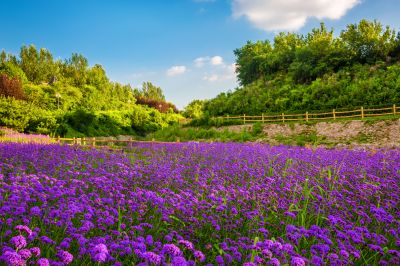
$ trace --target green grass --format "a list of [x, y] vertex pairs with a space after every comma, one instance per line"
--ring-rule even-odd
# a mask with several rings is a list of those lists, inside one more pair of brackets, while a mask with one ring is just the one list
[[320, 136], [318, 135], [314, 132], [307, 132], [305, 133], [297, 134], [285, 136], [281, 134], [275, 136], [274, 140], [282, 144], [289, 145], [305, 146], [307, 144], [315, 146], [323, 144], [327, 145], [331, 144], [326, 138], [325, 136]]
[[257, 140], [259, 136], [262, 132], [262, 125], [260, 125], [252, 128], [254, 129], [251, 131], [244, 130], [240, 132], [233, 132], [226, 129], [222, 131], [211, 128], [183, 128], [178, 126], [174, 126], [166, 128], [147, 135], [143, 140], [152, 140], [172, 142], [177, 141], [214, 141], [229, 142], [231, 141], [236, 142], [240, 142], [253, 141]]
[[370, 134], [361, 133], [356, 136], [357, 137], [352, 138], [352, 141], [358, 143], [364, 144], [369, 143], [373, 140], [373, 136]]

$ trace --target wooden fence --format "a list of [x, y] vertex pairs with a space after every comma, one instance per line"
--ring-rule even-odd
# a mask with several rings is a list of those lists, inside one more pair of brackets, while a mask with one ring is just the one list
[[351, 118], [359, 119], [363, 119], [367, 117], [372, 117], [394, 115], [400, 115], [400, 108], [395, 105], [390, 107], [380, 108], [366, 108], [360, 107], [359, 109], [346, 111], [336, 111], [334, 108], [331, 112], [315, 113], [310, 113], [308, 112], [300, 114], [286, 114], [284, 113], [272, 115], [266, 115], [264, 114], [256, 116], [250, 116], [245, 114], [238, 116], [232, 116], [214, 117], [214, 119], [221, 119], [222, 121], [239, 120], [244, 124], [249, 123], [259, 122], [263, 123], [274, 122], [283, 122], [283, 123], [291, 121], [303, 121], [332, 120]]

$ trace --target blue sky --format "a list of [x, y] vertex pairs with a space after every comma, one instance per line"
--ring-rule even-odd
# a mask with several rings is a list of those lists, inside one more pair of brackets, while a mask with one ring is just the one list
[[323, 21], [338, 33], [349, 23], [355, 23], [363, 18], [380, 20], [384, 25], [389, 25], [398, 31], [400, 27], [400, 17], [396, 12], [400, 7], [400, 0], [160, 0], [112, 0], [0, 0], [1, 8], [0, 24], [2, 29], [0, 36], [0, 49], [17, 54], [21, 46], [31, 44], [49, 49], [56, 58], [67, 58], [75, 51], [87, 57], [91, 65], [99, 63], [105, 68], [111, 80], [138, 86], [144, 81], [150, 81], [162, 87], [167, 99], [181, 108], [194, 99], [202, 99], [211, 98], [224, 91], [233, 90], [237, 85], [234, 69], [234, 59], [233, 50], [242, 46], [248, 40], [256, 40], [273, 39], [275, 33], [281, 31], [294, 31], [305, 33]]

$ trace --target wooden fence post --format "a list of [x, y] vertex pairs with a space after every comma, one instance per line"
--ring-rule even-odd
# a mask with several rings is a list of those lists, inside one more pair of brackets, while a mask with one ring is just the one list
[[94, 136], [93, 139], [92, 146], [95, 147], [96, 145], [96, 139]]
[[73, 145], [77, 144], [76, 143], [76, 139], [77, 138], [73, 137]]
[[396, 115], [396, 106], [397, 105], [393, 104], [393, 115]]
[[227, 114], [227, 121], [229, 121], [229, 114]]
[[282, 121], [284, 124], [285, 120], [284, 113], [282, 113]]
[[336, 120], [336, 115], [335, 110], [334, 108], [332, 112], [333, 114], [333, 119]]
[[262, 123], [266, 122], [264, 120], [264, 114], [262, 112]]
[[60, 141], [60, 136], [57, 136], [57, 142], [59, 145]]
[[246, 121], [246, 115], [244, 113], [243, 118], [243, 122], [245, 125]]
[[308, 111], [307, 110], [305, 116], [306, 118], [307, 123], [309, 120]]
[[362, 106], [360, 110], [361, 112], [361, 119], [364, 119], [364, 110]]

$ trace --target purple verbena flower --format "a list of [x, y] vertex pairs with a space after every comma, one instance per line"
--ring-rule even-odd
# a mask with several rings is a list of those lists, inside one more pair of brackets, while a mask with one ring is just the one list
[[105, 253], [98, 253], [93, 256], [93, 260], [97, 262], [105, 262], [107, 258], [107, 254]]
[[40, 266], [50, 266], [50, 263], [48, 259], [46, 258], [41, 258], [37, 261], [37, 265]]
[[17, 249], [21, 249], [25, 247], [26, 247], [27, 243], [25, 237], [21, 235], [17, 236], [15, 236], [10, 239], [10, 243]]
[[343, 257], [343, 258], [348, 259], [349, 255], [349, 253], [345, 250], [340, 250], [339, 254]]
[[31, 253], [36, 257], [39, 257], [41, 253], [41, 251], [39, 247], [34, 247], [30, 248]]
[[46, 236], [41, 236], [40, 239], [42, 243], [52, 245], [56, 244], [56, 242], [50, 238]]
[[317, 256], [312, 256], [311, 261], [311, 265], [317, 266], [321, 266], [324, 265], [323, 259], [321, 257]]
[[93, 248], [93, 252], [97, 254], [98, 253], [103, 253], [108, 254], [108, 250], [106, 245], [102, 244], [98, 244]]
[[59, 258], [62, 263], [67, 264], [71, 263], [72, 262], [74, 257], [73, 256], [72, 254], [67, 251], [61, 250], [60, 249], [57, 253], [57, 257]]
[[172, 244], [165, 244], [163, 247], [163, 251], [168, 254], [172, 256], [179, 256], [183, 253], [182, 252], [176, 245]]
[[145, 239], [146, 244], [151, 246], [152, 244], [153, 246], [154, 241], [152, 235], [147, 235]]
[[37, 206], [35, 206], [30, 209], [30, 214], [33, 216], [40, 216], [41, 212], [40, 208]]
[[185, 247], [183, 248], [185, 248], [192, 251], [193, 249], [194, 251], [194, 246], [192, 242], [185, 240], [179, 240], [178, 243], [179, 244], [183, 246]]
[[272, 258], [268, 263], [268, 265], [276, 266], [280, 266], [281, 265], [279, 260], [276, 258]]
[[222, 256], [218, 255], [219, 256], [216, 256], [215, 260], [218, 265], [224, 264], [224, 260]]
[[3, 258], [9, 266], [24, 266], [26, 265], [26, 261], [22, 259], [21, 254], [20, 256], [17, 252], [11, 251], [7, 251], [3, 254]]
[[291, 258], [291, 265], [294, 266], [305, 266], [306, 264], [306, 263], [303, 258], [299, 257], [295, 257], [295, 256]]
[[185, 258], [180, 256], [176, 256], [178, 257], [174, 257], [171, 262], [171, 266], [187, 266], [187, 262]]
[[161, 264], [161, 260], [162, 260], [161, 256], [160, 256], [153, 252], [146, 252], [145, 251], [144, 256], [147, 262], [151, 265], [159, 265]]
[[196, 260], [200, 262], [203, 262], [205, 260], [205, 256], [201, 251], [197, 250], [193, 252], [193, 254]]
[[21, 257], [22, 259], [26, 260], [30, 258], [31, 258], [32, 254], [30, 250], [28, 249], [22, 249], [18, 251], [18, 253]]
[[20, 231], [20, 232], [24, 232], [28, 234], [28, 236], [32, 235], [32, 231], [28, 226], [22, 225], [18, 225], [13, 229]]

